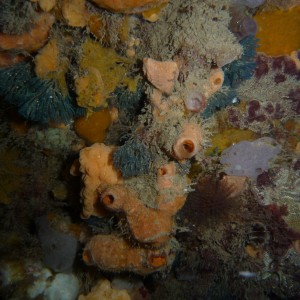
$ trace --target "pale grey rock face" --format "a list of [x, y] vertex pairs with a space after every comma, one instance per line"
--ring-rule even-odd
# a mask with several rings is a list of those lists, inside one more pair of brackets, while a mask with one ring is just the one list
[[67, 272], [71, 270], [75, 257], [77, 249], [77, 240], [72, 236], [68, 234], [55, 230], [51, 227], [49, 222], [46, 216], [41, 216], [36, 221], [38, 236], [41, 244], [43, 255], [43, 261], [45, 265], [51, 269], [56, 272]]

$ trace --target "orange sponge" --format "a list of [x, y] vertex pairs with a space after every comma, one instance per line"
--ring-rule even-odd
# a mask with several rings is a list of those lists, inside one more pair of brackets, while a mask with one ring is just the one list
[[47, 41], [49, 32], [56, 18], [52, 14], [46, 13], [42, 13], [36, 21], [35, 25], [32, 30], [26, 33], [19, 35], [13, 35], [1, 33], [0, 36], [0, 48], [3, 50], [25, 50], [29, 52], [33, 52], [41, 48]]
[[125, 215], [126, 221], [133, 237], [140, 243], [146, 243], [156, 247], [158, 247], [164, 244], [169, 240], [173, 227], [173, 223], [174, 223], [172, 215], [168, 213], [168, 211], [159, 210], [147, 207], [140, 201], [135, 193], [122, 185], [115, 185], [106, 189], [101, 196], [101, 200], [104, 206], [110, 211]]
[[112, 155], [114, 148], [103, 144], [97, 143], [89, 147], [87, 147], [81, 150], [79, 159], [80, 167], [80, 172], [82, 173], [82, 177], [84, 185], [84, 187], [81, 192], [81, 196], [84, 206], [82, 214], [83, 218], [88, 218], [92, 215], [97, 216], [101, 216], [105, 214], [101, 205], [99, 201], [98, 191], [105, 188], [108, 185], [121, 183], [122, 179], [119, 172], [114, 169], [112, 162]]
[[133, 246], [123, 239], [114, 235], [96, 235], [87, 243], [83, 252], [83, 259], [86, 264], [98, 266], [101, 270], [112, 272], [123, 272], [121, 271], [133, 272], [142, 275], [146, 275], [158, 271], [164, 270], [173, 263], [175, 256], [175, 249], [171, 247], [171, 243], [160, 249], [155, 250], [151, 249], [145, 249]]
[[113, 0], [115, 1], [107, 0], [92, 0], [94, 3], [100, 7], [107, 9], [114, 12], [123, 13], [137, 13], [142, 12], [151, 8], [156, 7], [162, 4], [162, 3], [166, 3], [169, 1], [167, 0]]

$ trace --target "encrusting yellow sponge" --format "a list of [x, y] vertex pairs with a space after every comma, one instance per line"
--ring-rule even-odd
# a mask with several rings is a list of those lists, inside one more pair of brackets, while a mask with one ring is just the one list
[[300, 6], [296, 6], [287, 10], [263, 11], [257, 14], [254, 18], [258, 25], [258, 31], [256, 36], [259, 40], [259, 48], [256, 50], [259, 52], [263, 52], [268, 55], [273, 56], [286, 55], [290, 55], [292, 51], [296, 50], [300, 48]]

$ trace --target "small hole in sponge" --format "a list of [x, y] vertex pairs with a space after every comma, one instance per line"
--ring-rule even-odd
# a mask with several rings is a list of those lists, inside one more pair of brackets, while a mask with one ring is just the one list
[[158, 175], [162, 176], [167, 174], [168, 173], [166, 168], [165, 167], [161, 167], [158, 171]]
[[153, 255], [150, 257], [150, 261], [149, 261], [151, 266], [157, 268], [158, 268], [167, 264], [167, 260], [165, 255]]
[[192, 143], [194, 142], [190, 140], [186, 140], [183, 142], [183, 146], [184, 150], [188, 152], [188, 153], [192, 153], [194, 151], [195, 147], [194, 143]]
[[222, 81], [221, 78], [216, 78], [214, 81], [215, 86], [216, 85], [220, 85]]
[[89, 265], [93, 264], [93, 262], [91, 254], [89, 250], [84, 250], [82, 256], [82, 258], [85, 263]]
[[111, 205], [113, 204], [115, 199], [113, 195], [109, 194], [105, 195], [102, 199], [103, 204], [107, 205]]

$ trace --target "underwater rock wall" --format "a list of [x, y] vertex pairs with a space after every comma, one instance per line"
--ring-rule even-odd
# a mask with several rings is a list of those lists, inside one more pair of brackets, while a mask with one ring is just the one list
[[[298, 185], [299, 167], [299, 52], [292, 41], [287, 48], [295, 51], [274, 57], [263, 35], [264, 19], [272, 9], [270, 1], [215, 1], [211, 0], [167, 1], [44, 0], [28, 1], [20, 12], [21, 0], [5, 2], [0, 20], [0, 93], [1, 97], [0, 160], [4, 162], [0, 177], [15, 178], [14, 184], [1, 186], [0, 198], [4, 226], [20, 237], [20, 252], [26, 244], [26, 236], [31, 237], [24, 261], [33, 253], [58, 275], [37, 266], [38, 271], [24, 263], [15, 271], [13, 263], [0, 263], [1, 274], [16, 274], [7, 277], [2, 293], [19, 293], [25, 289], [29, 298], [48, 293], [66, 283], [56, 280], [66, 275], [60, 272], [71, 271], [70, 279], [76, 288], [66, 299], [74, 299], [79, 292], [81, 300], [92, 298], [97, 294], [119, 294], [113, 285], [115, 274], [123, 274], [128, 285], [130, 275], [143, 277], [143, 284], [133, 288], [119, 289], [125, 298], [190, 299], [260, 298], [264, 295], [297, 297], [298, 273], [293, 271], [299, 263], [300, 246]], [[283, 13], [294, 15], [298, 8], [291, 5], [290, 10]], [[9, 291], [10, 285], [18, 283], [19, 287], [16, 292]], [[30, 274], [31, 285], [24, 281], [24, 272]], [[4, 246], [4, 256], [12, 257]], [[8, 241], [8, 248], [15, 244], [13, 239]], [[36, 293], [40, 283], [45, 288]], [[78, 279], [82, 285], [78, 293]]]

